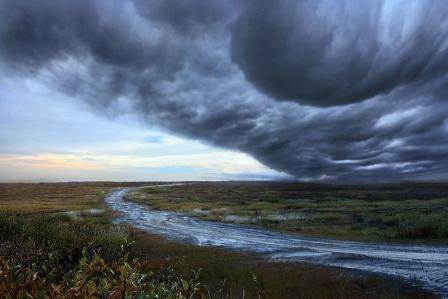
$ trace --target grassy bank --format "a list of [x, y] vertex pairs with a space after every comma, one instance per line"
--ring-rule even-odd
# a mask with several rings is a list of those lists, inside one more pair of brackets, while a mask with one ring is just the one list
[[343, 239], [381, 241], [437, 242], [444, 243], [448, 242], [448, 185], [438, 184], [404, 184], [384, 186], [335, 186], [277, 183], [194, 183], [181, 186], [144, 188], [126, 195], [129, 200], [146, 204], [155, 210], [165, 210], [178, 211], [204, 220], [251, 224], [303, 234]]
[[[90, 198], [93, 203], [77, 208], [82, 209], [105, 209], [100, 199], [104, 191], [112, 189], [118, 185], [101, 184], [91, 189], [92, 185], [75, 187], [62, 184], [46, 185], [44, 192], [38, 184], [19, 187], [28, 190], [27, 196], [16, 196], [0, 214], [0, 298], [124, 298], [327, 298], [433, 298], [431, 295], [392, 279], [356, 273], [340, 269], [296, 263], [273, 263], [256, 256], [215, 248], [205, 248], [174, 242], [127, 227], [110, 224], [111, 214], [107, 209], [100, 213], [68, 213], [79, 198]], [[42, 210], [39, 201], [50, 196], [52, 201], [51, 210]], [[26, 214], [21, 213], [26, 201], [36, 202], [37, 210], [25, 209]], [[78, 191], [60, 197], [54, 194], [64, 194], [59, 188]]]

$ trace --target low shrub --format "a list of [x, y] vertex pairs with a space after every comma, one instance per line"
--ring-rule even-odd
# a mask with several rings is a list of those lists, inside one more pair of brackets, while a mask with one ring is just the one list
[[346, 222], [347, 220], [346, 216], [342, 214], [338, 213], [318, 213], [314, 215], [313, 215], [312, 219], [314, 222], [321, 223], [335, 223]]
[[399, 238], [412, 239], [441, 239], [448, 238], [448, 213], [439, 213], [435, 214], [431, 214], [426, 216], [413, 217], [409, 217], [400, 222], [397, 233]]
[[[190, 275], [179, 275], [167, 264], [161, 266], [159, 271], [155, 273], [145, 270], [135, 257], [135, 250], [130, 246], [134, 243], [127, 241], [128, 233], [123, 227], [113, 225], [78, 222], [63, 216], [42, 216], [20, 219], [20, 217], [0, 215], [0, 298], [130, 298], [174, 298], [178, 299], [189, 298], [229, 298], [230, 288], [225, 287], [225, 282], [219, 288], [211, 289], [199, 282], [199, 271], [190, 271]], [[258, 281], [254, 278], [254, 285], [259, 288]]]
[[172, 273], [171, 269], [163, 269], [157, 275], [150, 272], [143, 272], [137, 260], [128, 261], [129, 257], [125, 252], [119, 260], [109, 263], [97, 254], [90, 256], [87, 250], [83, 250], [83, 254], [76, 267], [66, 272], [63, 276], [57, 277], [52, 274], [59, 265], [48, 258], [44, 264], [24, 266], [19, 260], [0, 257], [0, 293], [2, 298], [43, 298], [47, 297], [56, 298], [188, 298], [212, 298], [207, 291], [198, 281], [199, 276], [196, 271], [192, 277], [185, 279], [175, 274], [168, 275], [164, 273]]

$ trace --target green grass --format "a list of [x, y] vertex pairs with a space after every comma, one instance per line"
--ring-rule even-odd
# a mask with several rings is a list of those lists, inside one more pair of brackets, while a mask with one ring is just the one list
[[402, 238], [415, 239], [427, 238], [440, 239], [448, 239], [448, 213], [433, 213], [425, 216], [419, 215], [413, 215], [413, 217], [405, 217], [399, 222], [398, 233]]

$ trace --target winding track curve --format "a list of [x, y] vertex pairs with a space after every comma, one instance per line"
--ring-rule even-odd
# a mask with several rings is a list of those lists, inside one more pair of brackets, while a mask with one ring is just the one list
[[263, 254], [277, 260], [300, 261], [368, 271], [390, 275], [394, 275], [448, 298], [448, 247], [423, 245], [396, 245], [349, 241], [331, 240], [319, 238], [305, 237], [299, 235], [270, 231], [266, 229], [233, 224], [203, 221], [177, 213], [152, 210], [143, 205], [124, 200], [124, 195], [132, 189], [128, 188], [110, 193], [106, 197], [107, 205], [121, 214], [114, 220], [118, 223], [124, 223], [171, 239], [183, 241], [202, 246], [220, 246]]

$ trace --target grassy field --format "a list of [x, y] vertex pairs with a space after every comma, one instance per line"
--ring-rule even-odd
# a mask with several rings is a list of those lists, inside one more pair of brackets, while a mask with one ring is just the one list
[[118, 183], [56, 183], [24, 184], [18, 183], [16, 184], [0, 184], [0, 211], [4, 213], [11, 213], [30, 214], [43, 213], [77, 211], [92, 209], [104, 209], [104, 195], [114, 189], [126, 185]]
[[300, 233], [308, 235], [329, 237], [339, 239], [364, 240], [373, 241], [448, 242], [448, 184], [401, 184], [381, 186], [336, 186], [309, 184], [227, 182], [229, 183], [195, 183], [166, 188], [154, 187], [140, 189], [127, 195], [127, 199], [146, 204], [153, 209], [177, 211], [206, 220], [259, 225], [273, 229]]
[[113, 298], [434, 298], [429, 294], [391, 279], [332, 268], [296, 263], [273, 263], [256, 256], [215, 248], [198, 247], [166, 240], [128, 227], [111, 224], [112, 213], [104, 206], [103, 197], [105, 193], [124, 185], [112, 183], [91, 183], [87, 184], [0, 184], [1, 195], [0, 218], [0, 298]]

